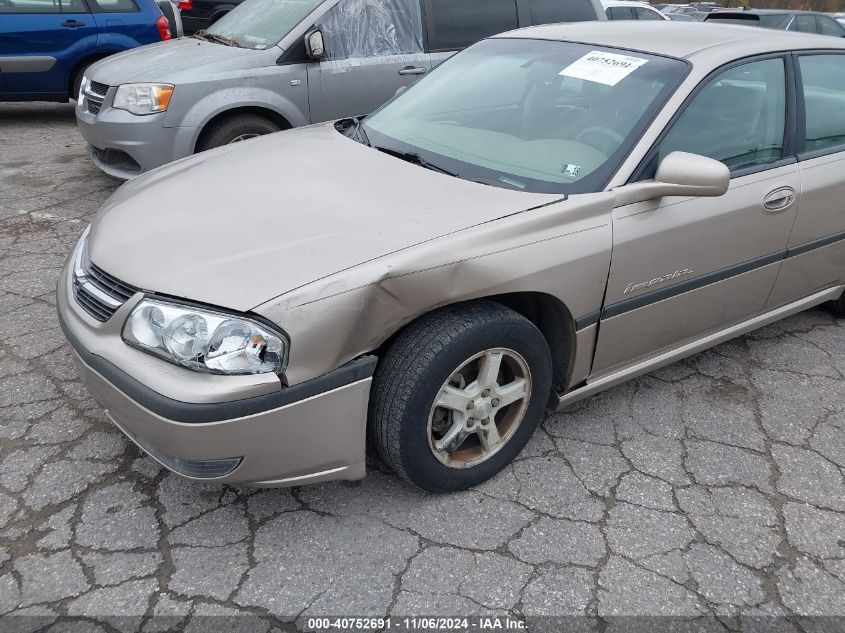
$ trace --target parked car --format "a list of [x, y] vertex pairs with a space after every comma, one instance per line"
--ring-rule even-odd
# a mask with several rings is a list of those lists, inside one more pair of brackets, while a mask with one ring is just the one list
[[419, 0], [247, 0], [198, 37], [171, 42], [114, 57], [91, 68], [87, 76], [98, 91], [76, 109], [79, 130], [89, 144], [95, 164], [108, 174], [126, 179], [153, 168], [200, 151], [287, 128], [370, 112], [456, 51], [484, 37], [530, 23], [606, 19], [598, 0], [476, 0], [424, 0], [425, 22]]
[[631, 0], [601, 0], [602, 5], [609, 20], [655, 20], [668, 21], [668, 17], [645, 2], [638, 2]]
[[198, 31], [206, 29], [219, 19], [228, 13], [234, 8], [243, 2], [243, 0], [183, 0], [186, 6], [182, 10], [182, 17], [186, 34], [192, 34]]
[[822, 13], [803, 11], [753, 9], [741, 11], [719, 11], [708, 14], [704, 21], [755, 26], [767, 28], [845, 37], [845, 27], [832, 18]]
[[170, 33], [172, 38], [180, 37], [185, 34], [181, 17], [181, 7], [190, 5], [190, 0], [156, 0], [157, 3], [162, 13], [168, 21]]
[[168, 21], [154, 0], [0, 0], [0, 101], [39, 100], [65, 101], [78, 95], [85, 69], [94, 62], [109, 55], [145, 44], [170, 39], [171, 34]]
[[506, 466], [523, 448], [545, 413], [798, 311], [829, 301], [837, 314], [845, 315], [845, 77], [845, 41], [796, 33], [765, 34], [747, 28], [635, 22], [540, 26], [492, 37], [460, 53], [370, 116], [298, 129], [190, 157], [133, 180], [112, 195], [81, 238], [59, 279], [57, 310], [85, 384], [121, 430], [164, 466], [187, 477], [269, 486], [364, 477], [365, 438], [400, 476], [430, 491], [458, 490], [479, 484]]
[[673, 4], [668, 4], [666, 5], [655, 5], [663, 13], [669, 15], [677, 14], [688, 15], [699, 21], [702, 20], [706, 13], [701, 11], [697, 8], [689, 5]]
[[700, 22], [694, 15], [679, 13], [669, 13], [664, 15], [669, 19], [673, 21], [694, 22]]

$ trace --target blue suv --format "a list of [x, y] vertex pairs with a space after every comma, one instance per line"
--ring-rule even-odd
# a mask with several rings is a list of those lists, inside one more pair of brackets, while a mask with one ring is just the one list
[[77, 97], [84, 69], [92, 63], [111, 54], [145, 44], [171, 39], [169, 24], [155, 0], [0, 0], [0, 101], [51, 100], [63, 101]]

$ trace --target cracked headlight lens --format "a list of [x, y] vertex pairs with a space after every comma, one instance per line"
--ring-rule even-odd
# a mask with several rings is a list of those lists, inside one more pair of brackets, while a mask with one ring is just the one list
[[288, 346], [286, 337], [267, 326], [251, 319], [194, 307], [150, 299], [143, 299], [135, 307], [124, 324], [122, 336], [126, 343], [178, 365], [197, 371], [219, 374], [239, 374], [280, 373], [286, 369]]
[[147, 115], [167, 110], [170, 101], [175, 87], [169, 84], [160, 84], [138, 83], [136, 84], [123, 84], [118, 87], [113, 100], [112, 107], [118, 109], [122, 109], [136, 115]]

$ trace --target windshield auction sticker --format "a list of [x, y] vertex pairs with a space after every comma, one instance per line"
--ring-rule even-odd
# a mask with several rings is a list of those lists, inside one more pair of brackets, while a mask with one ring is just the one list
[[563, 76], [599, 83], [610, 86], [614, 86], [637, 69], [646, 64], [648, 60], [640, 58], [598, 51], [591, 51], [558, 73]]

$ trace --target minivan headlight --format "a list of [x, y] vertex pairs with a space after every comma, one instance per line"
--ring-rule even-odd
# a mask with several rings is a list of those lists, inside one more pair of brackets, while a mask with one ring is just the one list
[[135, 83], [133, 84], [123, 84], [118, 87], [113, 100], [112, 107], [118, 109], [123, 109], [137, 115], [147, 115], [167, 110], [175, 86], [168, 84]]
[[282, 373], [287, 366], [288, 342], [285, 336], [252, 319], [175, 303], [144, 298], [136, 305], [123, 325], [122, 336], [126, 343], [178, 365], [197, 371], [218, 374], [239, 374]]

